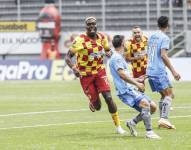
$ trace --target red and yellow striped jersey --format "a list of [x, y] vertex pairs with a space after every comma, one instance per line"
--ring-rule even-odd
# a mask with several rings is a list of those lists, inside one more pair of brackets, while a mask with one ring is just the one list
[[99, 70], [104, 68], [103, 61], [104, 51], [108, 51], [109, 50], [109, 46], [107, 37], [101, 33], [97, 33], [97, 38], [98, 39], [94, 40], [90, 38], [85, 34], [81, 34], [80, 36], [75, 39], [71, 47], [70, 48], [71, 51], [77, 55], [77, 66], [79, 70], [81, 75], [84, 76], [90, 75], [97, 74]]
[[145, 73], [145, 72], [147, 65], [147, 46], [148, 38], [146, 36], [142, 36], [142, 38], [140, 42], [135, 42], [137, 41], [133, 38], [129, 39], [126, 44], [127, 53], [131, 55], [131, 57], [136, 57], [142, 55], [145, 57], [142, 59], [135, 60], [131, 62], [133, 71], [132, 69], [134, 76], [135, 74], [144, 75]]

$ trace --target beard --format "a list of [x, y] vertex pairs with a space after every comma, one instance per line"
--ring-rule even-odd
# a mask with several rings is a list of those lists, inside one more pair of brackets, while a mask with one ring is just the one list
[[96, 26], [94, 29], [87, 29], [87, 33], [89, 37], [93, 37], [92, 38], [96, 36], [97, 30]]
[[137, 37], [135, 37], [135, 38], [137, 42], [141, 41], [141, 37], [139, 36]]

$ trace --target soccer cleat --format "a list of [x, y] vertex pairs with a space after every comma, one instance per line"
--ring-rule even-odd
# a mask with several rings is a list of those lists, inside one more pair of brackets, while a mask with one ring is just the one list
[[119, 125], [116, 129], [116, 133], [119, 134], [125, 134], [127, 132], [120, 126]]
[[159, 125], [158, 124], [159, 128], [163, 128], [172, 129], [176, 129], [175, 126], [170, 123], [167, 119], [162, 118], [158, 121]]
[[137, 135], [137, 131], [135, 129], [135, 125], [132, 124], [131, 121], [127, 121], [126, 124], [127, 127], [129, 128], [131, 135], [136, 137]]
[[155, 133], [153, 132], [155, 131], [150, 130], [152, 131], [147, 131], [146, 136], [146, 138], [153, 139], [160, 139], [162, 138]]
[[172, 107], [170, 107], [170, 111], [173, 111], [175, 109]]
[[89, 109], [93, 112], [95, 112], [96, 111], [92, 103], [90, 101], [89, 105]]

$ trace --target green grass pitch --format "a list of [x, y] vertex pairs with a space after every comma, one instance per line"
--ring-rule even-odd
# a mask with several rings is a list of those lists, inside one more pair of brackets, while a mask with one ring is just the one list
[[[111, 117], [107, 110], [104, 100], [102, 98], [102, 111], [93, 113], [88, 110], [88, 100], [82, 91], [78, 80], [74, 81], [62, 81], [58, 82], [46, 81], [10, 81], [0, 82], [0, 150], [191, 150], [191, 82], [174, 82], [174, 87], [175, 99], [173, 103], [174, 110], [170, 112], [171, 122], [176, 125], [177, 130], [166, 130], [157, 128], [158, 112], [152, 116], [153, 128], [162, 138], [161, 140], [149, 140], [144, 137], [145, 133], [143, 123], [138, 124], [137, 128], [138, 132], [138, 137], [132, 137], [128, 134], [123, 136], [115, 134], [115, 129], [112, 123]], [[125, 125], [125, 120], [131, 118], [138, 113], [136, 112], [125, 105], [115, 96], [114, 88], [112, 86], [112, 94], [114, 99], [117, 104], [122, 122], [122, 127], [128, 131]], [[159, 95], [151, 92], [147, 85], [146, 93], [158, 103]]]

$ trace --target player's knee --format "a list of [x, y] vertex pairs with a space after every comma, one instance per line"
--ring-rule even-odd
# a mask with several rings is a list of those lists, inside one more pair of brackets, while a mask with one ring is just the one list
[[97, 101], [93, 103], [94, 108], [98, 111], [101, 109], [101, 103], [99, 99], [97, 100], [95, 100]]
[[172, 97], [170, 96], [165, 96], [164, 101], [167, 101], [171, 102], [172, 101]]
[[143, 99], [142, 101], [141, 99], [139, 106], [142, 108], [149, 108], [150, 110], [150, 104], [147, 100]]
[[157, 105], [152, 101], [150, 103], [150, 110], [151, 114], [155, 113], [157, 109]]
[[142, 108], [141, 113], [143, 120], [144, 120], [150, 117], [150, 108]]
[[102, 94], [107, 104], [112, 103], [113, 100], [112, 99], [111, 93], [109, 92], [103, 92]]

